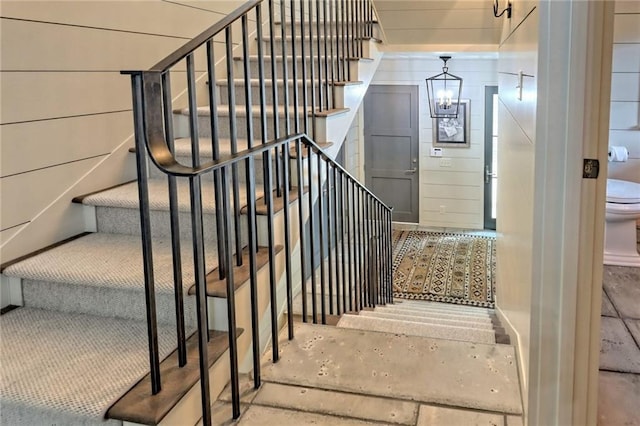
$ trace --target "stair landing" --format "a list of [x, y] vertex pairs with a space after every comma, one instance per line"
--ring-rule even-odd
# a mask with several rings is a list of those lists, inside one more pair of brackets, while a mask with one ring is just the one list
[[[410, 425], [521, 425], [522, 412], [514, 349], [510, 346], [464, 342], [297, 323], [295, 327], [295, 340], [288, 341], [285, 333], [281, 335], [280, 350], [283, 357], [274, 365], [268, 356], [263, 359], [262, 374], [263, 385], [254, 391], [251, 379], [245, 377], [241, 384], [243, 410], [237, 425], [262, 425], [267, 418], [270, 424], [308, 424], [361, 425], [375, 423]], [[227, 389], [213, 408], [221, 420], [228, 420], [230, 396]]]

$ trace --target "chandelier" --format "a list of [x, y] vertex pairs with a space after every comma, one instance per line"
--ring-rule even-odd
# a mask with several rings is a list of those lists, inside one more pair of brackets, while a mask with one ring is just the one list
[[462, 78], [456, 76], [448, 72], [447, 61], [451, 59], [451, 56], [439, 56], [444, 63], [442, 73], [426, 79], [427, 91], [431, 118], [456, 118], [458, 115], [462, 85]]

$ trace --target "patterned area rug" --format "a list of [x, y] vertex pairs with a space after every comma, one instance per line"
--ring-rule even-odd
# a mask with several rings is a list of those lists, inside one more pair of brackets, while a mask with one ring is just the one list
[[494, 281], [495, 269], [495, 238], [460, 234], [426, 232], [422, 231], [393, 231], [393, 285], [394, 297], [408, 299], [433, 301], [492, 308], [494, 304], [495, 285]]

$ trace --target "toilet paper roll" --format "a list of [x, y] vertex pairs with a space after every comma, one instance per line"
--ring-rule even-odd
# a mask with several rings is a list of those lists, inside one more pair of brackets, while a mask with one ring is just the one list
[[610, 146], [609, 148], [608, 157], [610, 162], [627, 162], [629, 154], [627, 148], [624, 146]]

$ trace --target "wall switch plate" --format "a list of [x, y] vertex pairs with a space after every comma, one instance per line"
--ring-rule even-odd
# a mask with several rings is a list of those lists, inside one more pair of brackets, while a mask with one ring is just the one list
[[436, 148], [432, 147], [431, 149], [430, 156], [433, 157], [442, 157], [442, 148]]
[[452, 165], [451, 159], [449, 158], [441, 158], [439, 163], [440, 167], [451, 167]]

